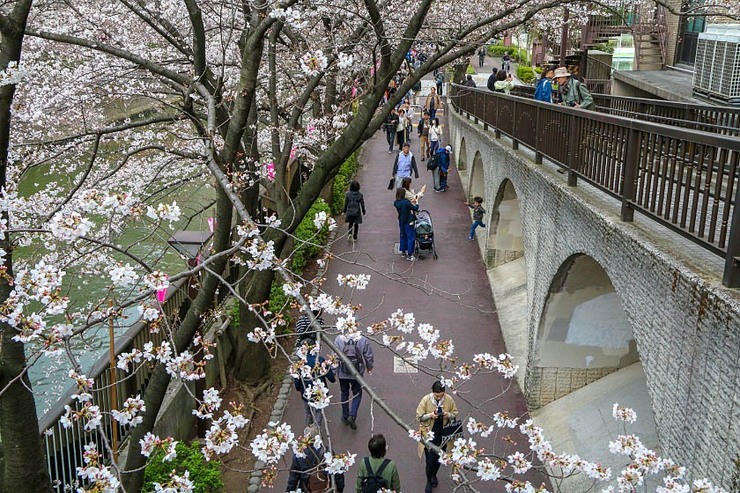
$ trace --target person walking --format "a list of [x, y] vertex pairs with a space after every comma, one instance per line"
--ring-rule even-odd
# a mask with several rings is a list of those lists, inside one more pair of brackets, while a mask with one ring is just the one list
[[396, 135], [397, 143], [399, 151], [402, 150], [403, 145], [407, 142], [406, 132], [407, 130], [407, 120], [404, 109], [400, 109], [398, 112], [398, 122], [396, 128]]
[[297, 337], [296, 347], [300, 346], [305, 339], [309, 339], [311, 344], [315, 345], [318, 338], [317, 335], [317, 331], [323, 329], [325, 323], [321, 316], [323, 312], [322, 308], [317, 310], [312, 310], [313, 317], [316, 325], [312, 326], [310, 317], [305, 313], [300, 316], [296, 322], [295, 327], [295, 333]]
[[430, 155], [433, 157], [436, 153], [439, 147], [442, 137], [442, 129], [439, 122], [439, 119], [435, 118], [430, 121], [432, 122], [429, 129]]
[[435, 76], [436, 91], [439, 96], [443, 96], [443, 92], [444, 82], [445, 81], [443, 72], [439, 70]]
[[403, 108], [405, 112], [406, 120], [406, 141], [410, 142], [411, 138], [411, 134], [413, 130], [413, 121], [415, 116], [413, 108], [408, 99], [404, 102]]
[[[342, 423], [349, 426], [353, 430], [357, 429], [356, 422], [358, 411], [362, 397], [362, 387], [344, 363], [340, 363], [337, 373], [339, 378], [342, 413]], [[359, 339], [350, 338], [343, 334], [339, 334], [335, 340], [335, 345], [350, 361], [357, 372], [362, 376], [366, 371], [371, 376], [374, 365], [374, 357], [372, 348], [368, 339], [361, 335]]]
[[510, 66], [512, 59], [508, 52], [509, 51], [505, 52], [502, 58], [502, 70], [503, 70], [508, 74], [511, 70], [511, 66]]
[[470, 232], [467, 240], [472, 242], [475, 238], [475, 231], [479, 226], [485, 228], [486, 228], [486, 224], [483, 223], [483, 218], [486, 211], [482, 206], [483, 198], [477, 196], [473, 198], [473, 204], [471, 204], [466, 201], [462, 202], [473, 210], [473, 221], [470, 228]]
[[478, 50], [479, 68], [482, 68], [484, 65], [486, 54], [486, 49], [485, 45], [482, 45]]
[[395, 108], [392, 108], [390, 113], [386, 118], [384, 123], [386, 132], [387, 141], [389, 146], [388, 149], [389, 154], [393, 152], [393, 148], [396, 137], [396, 128], [397, 128], [399, 119], [398, 114]]
[[566, 67], [558, 67], [554, 72], [553, 76], [558, 85], [559, 98], [562, 104], [567, 106], [585, 109], [595, 109], [595, 104], [592, 96], [584, 84], [573, 78]]
[[403, 144], [402, 150], [403, 151], [396, 155], [392, 171], [392, 175], [395, 179], [395, 188], [400, 188], [403, 178], [412, 176], [412, 171], [416, 179], [419, 179], [418, 169], [414, 155], [410, 151], [410, 144], [407, 142]]
[[348, 225], [348, 240], [357, 240], [359, 226], [362, 222], [363, 215], [366, 214], [365, 204], [363, 195], [360, 191], [360, 183], [356, 180], [352, 180], [350, 184], [349, 190], [345, 195], [344, 211], [345, 221]]
[[[442, 431], [451, 418], [457, 418], [458, 411], [453, 398], [445, 393], [445, 388], [440, 381], [435, 381], [432, 387], [432, 392], [424, 396], [419, 403], [416, 410], [416, 419], [420, 422], [422, 435], [432, 430], [434, 436], [431, 443], [439, 447], [443, 439]], [[423, 492], [430, 493], [438, 484], [437, 473], [440, 467], [439, 454], [419, 442], [419, 457], [423, 452], [425, 459], [426, 485]]]
[[306, 362], [300, 374], [293, 379], [295, 389], [300, 393], [304, 404], [305, 418], [306, 425], [310, 425], [314, 424], [320, 429], [323, 422], [323, 411], [310, 405], [311, 401], [310, 396], [305, 392], [318, 382], [322, 382], [324, 386], [328, 387], [327, 382], [335, 383], [336, 379], [333, 371], [330, 365], [325, 364], [325, 359], [321, 356], [316, 356], [311, 339], [303, 339], [302, 346], [299, 351], [306, 353]]
[[442, 105], [440, 97], [437, 93], [437, 91], [433, 86], [430, 90], [430, 94], [426, 97], [425, 101], [424, 108], [429, 114], [430, 119], [433, 120], [436, 118], [436, 114], [437, 110], [441, 108]]
[[406, 196], [406, 189], [400, 187], [396, 189], [394, 205], [398, 212], [399, 230], [399, 250], [401, 254], [405, 256], [406, 260], [415, 261], [416, 257], [414, 256], [415, 246], [414, 213], [419, 210], [419, 205], [411, 202]]
[[429, 129], [431, 122], [429, 114], [425, 109], [419, 122], [417, 129], [418, 137], [419, 135], [420, 145], [421, 161], [424, 162], [426, 157], [430, 157], [429, 140]]
[[342, 473], [330, 475], [322, 463], [326, 452], [320, 441], [318, 447], [316, 439], [319, 435], [319, 429], [313, 426], [305, 428], [303, 436], [309, 440], [311, 444], [304, 451], [304, 456], [300, 457], [294, 453], [291, 464], [286, 493], [300, 490], [306, 492], [316, 492], [328, 491], [331, 486], [331, 478], [333, 478], [337, 493], [343, 493], [345, 486], [345, 479]]
[[393, 461], [385, 458], [387, 447], [386, 440], [382, 434], [374, 434], [368, 442], [368, 449], [370, 453], [370, 457], [365, 457], [360, 461], [357, 474], [356, 485], [356, 493], [375, 493], [384, 488], [387, 490], [399, 493], [401, 492], [400, 478], [397, 467]]

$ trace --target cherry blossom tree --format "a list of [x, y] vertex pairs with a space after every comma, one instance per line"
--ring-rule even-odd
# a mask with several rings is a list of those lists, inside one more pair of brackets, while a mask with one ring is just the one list
[[[139, 491], [146, 458], [158, 448], [174, 454], [173, 438], [152, 435], [153, 425], [170, 380], [202, 378], [196, 355], [208, 358], [210, 349], [197, 332], [212, 310], [215, 294], [226, 291], [240, 300], [240, 329], [234, 336], [238, 350], [229, 370], [243, 382], [260, 382], [268, 372], [279, 319], [263, 309], [276, 274], [282, 278], [287, 293], [299, 296], [309, 282], [286, 271], [298, 225], [347, 157], [378, 130], [390, 110], [423, 75], [471, 54], [479, 44], [568, 0], [528, 0], [490, 3], [456, 0], [388, 2], [374, 0], [320, 1], [111, 0], [105, 1], [17, 0], [0, 3], [1, 132], [0, 145], [3, 276], [0, 297], [2, 388], [0, 398], [0, 433], [5, 451], [2, 490], [21, 492], [49, 490], [40, 443], [26, 432], [38, 428], [27, 368], [49, 357], [62, 362], [83, 410], [67, 409], [64, 423], [82, 422], [93, 433], [99, 430], [101, 416], [75, 345], [94, 327], [135, 309], [154, 331], [166, 331], [165, 342], [122, 356], [118, 366], [134, 371], [143, 363], [155, 366], [144, 396], [131, 396], [113, 418], [132, 429], [126, 464], [105, 466], [101, 450], [91, 444], [85, 447], [81, 479], [101, 491]], [[208, 257], [181, 272], [163, 272], [153, 257], [135, 249], [143, 238], [162, 245], [172, 229], [200, 216], [210, 206], [174, 200], [175, 193], [187, 195], [207, 187], [215, 205], [214, 234]], [[232, 449], [244, 420], [238, 408], [222, 413], [218, 393], [210, 391], [197, 402], [198, 418], [211, 420], [204, 454], [213, 458]], [[157, 309], [155, 293], [195, 274], [202, 275], [198, 292], [175, 330]], [[429, 56], [418, 71], [412, 72], [388, 104], [382, 106], [385, 90], [412, 47], [421, 47]], [[452, 342], [432, 341], [433, 329], [425, 326], [419, 333], [425, 343], [408, 343], [402, 349], [414, 358], [452, 353]], [[293, 438], [287, 428], [277, 426], [251, 448], [284, 451]], [[512, 366], [507, 357], [482, 356], [473, 365], [488, 372]], [[102, 278], [105, 286], [94, 299], [81, 303], [72, 293]], [[31, 177], [40, 169], [54, 179], [38, 185]], [[337, 470], [350, 464], [349, 456], [328, 459]], [[172, 477], [173, 487], [186, 491], [189, 477]], [[477, 465], [487, 479], [495, 476], [492, 462]], [[352, 336], [352, 316], [346, 305], [340, 311]], [[320, 406], [325, 392], [318, 385], [310, 391]], [[22, 261], [11, 263], [12, 251], [23, 252]], [[126, 240], [127, 229], [136, 228], [138, 237]], [[471, 464], [450, 458], [462, 471]], [[28, 421], [19, 427], [18, 414]]]

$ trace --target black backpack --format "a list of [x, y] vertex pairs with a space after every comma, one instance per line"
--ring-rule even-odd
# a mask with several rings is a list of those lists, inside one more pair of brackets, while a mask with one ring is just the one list
[[432, 171], [438, 167], [439, 165], [440, 154], [436, 153], [435, 154], [435, 155], [430, 158], [426, 166], [428, 170]]
[[377, 472], [373, 472], [370, 463], [369, 458], [365, 456], [364, 460], [367, 472], [367, 476], [363, 477], [361, 483], [361, 493], [376, 493], [383, 488], [388, 488], [389, 486], [386, 480], [381, 476], [384, 470], [390, 461], [389, 459], [385, 459], [382, 463]]

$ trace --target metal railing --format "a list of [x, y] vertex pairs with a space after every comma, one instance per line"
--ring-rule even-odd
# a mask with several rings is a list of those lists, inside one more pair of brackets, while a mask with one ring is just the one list
[[[76, 468], [84, 465], [82, 456], [85, 444], [93, 442], [106, 461], [110, 461], [109, 453], [104, 445], [101, 433], [105, 435], [108, 443], [112, 445], [113, 427], [118, 426], [118, 436], [125, 437], [127, 429], [118, 425], [110, 416], [111, 409], [119, 409], [128, 397], [139, 394], [143, 395], [154, 367], [143, 363], [132, 375], [115, 368], [116, 407], [112, 406], [110, 359], [108, 352], [98, 359], [87, 376], [94, 380], [92, 395], [94, 405], [98, 406], [103, 417], [100, 430], [84, 431], [84, 422], [74, 421], [71, 427], [65, 428], [59, 420], [66, 412], [65, 405], [78, 411], [83, 407], [77, 400], [71, 399], [75, 389], [71, 389], [50, 408], [39, 420], [39, 427], [47, 462], [48, 473], [53, 482], [60, 486], [71, 484], [77, 479]], [[146, 342], [153, 342], [156, 347], [164, 341], [164, 331], [151, 333], [146, 323], [140, 321], [131, 326], [126, 333], [115, 341], [115, 357], [124, 352], [130, 352], [135, 348], [143, 351]], [[161, 307], [165, 316], [172, 321], [188, 297], [189, 278], [172, 283]]]
[[621, 201], [621, 220], [632, 221], [635, 210], [677, 232], [708, 250], [725, 258], [723, 285], [740, 288], [740, 212], [734, 206], [740, 198], [738, 180], [740, 161], [740, 139], [709, 133], [550, 104], [524, 98], [453, 85], [450, 99], [456, 109], [495, 129], [497, 136], [502, 133], [512, 138], [515, 149], [521, 143], [534, 150], [537, 164], [545, 157], [568, 171], [568, 185], [576, 186], [578, 176]]
[[[696, 130], [732, 136], [740, 136], [740, 108], [734, 107], [705, 105], [653, 99], [637, 98], [594, 93], [591, 94], [597, 106], [596, 112], [644, 121], [686, 128], [692, 130]], [[530, 86], [515, 86], [512, 91], [513, 95], [532, 98], [534, 94], [534, 88]], [[588, 89], [592, 89], [590, 81]]]

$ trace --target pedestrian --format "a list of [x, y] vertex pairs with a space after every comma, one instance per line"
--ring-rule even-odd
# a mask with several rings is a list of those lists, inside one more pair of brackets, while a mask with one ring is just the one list
[[422, 186], [422, 189], [418, 193], [414, 191], [411, 187], [412, 181], [410, 177], [407, 177], [402, 179], [402, 188], [406, 189], [405, 197], [413, 204], [418, 204], [420, 198], [423, 196], [426, 186]]
[[417, 259], [414, 255], [415, 249], [415, 236], [414, 223], [415, 217], [414, 212], [419, 210], [418, 204], [413, 204], [406, 196], [406, 189], [399, 187], [396, 191], [394, 206], [397, 210], [398, 214], [399, 228], [399, 251], [408, 260], [413, 262]]
[[503, 71], [498, 71], [496, 78], [497, 79], [494, 85], [494, 92], [502, 92], [508, 95], [514, 86], [513, 81], [513, 76]]
[[404, 109], [407, 122], [406, 127], [406, 141], [410, 143], [410, 137], [413, 130], [414, 110], [410, 103], [410, 100], [407, 99], [404, 104], [403, 109]]
[[475, 88], [477, 87], [475, 82], [472, 77], [472, 75], [468, 74], [467, 76], [466, 74], [466, 79], [463, 84], [463, 85], [468, 87]]
[[473, 198], [473, 204], [465, 201], [463, 203], [473, 210], [473, 221], [470, 228], [470, 232], [467, 240], [472, 242], [475, 238], [475, 231], [477, 227], [481, 227], [486, 228], [486, 224], [483, 223], [483, 218], [486, 212], [486, 211], [482, 206], [483, 198], [477, 196]]
[[440, 119], [434, 118], [431, 125], [429, 129], [430, 153], [433, 157], [436, 153], [442, 140], [442, 129], [438, 120]]
[[416, 161], [414, 156], [410, 151], [410, 144], [407, 142], [403, 144], [402, 150], [403, 151], [396, 155], [392, 171], [392, 175], [395, 179], [395, 188], [401, 187], [401, 183], [403, 178], [412, 176], [412, 171], [417, 180], [419, 177]]
[[323, 411], [311, 405], [312, 400], [311, 395], [307, 395], [307, 390], [310, 390], [317, 382], [321, 382], [325, 387], [328, 387], [327, 382], [336, 383], [334, 372], [322, 356], [317, 356], [317, 351], [314, 340], [313, 342], [309, 339], [302, 340], [302, 346], [298, 351], [306, 355], [306, 362], [297, 377], [294, 377], [294, 388], [299, 391], [304, 404], [305, 420], [305, 425], [310, 425], [314, 424], [320, 429], [323, 422]]
[[420, 145], [421, 161], [424, 162], [426, 157], [430, 157], [429, 140], [429, 128], [431, 123], [430, 118], [429, 112], [426, 110], [424, 110], [421, 118], [417, 127], [417, 132], [419, 137]]
[[[417, 406], [416, 417], [421, 425], [422, 436], [431, 431], [434, 435], [431, 443], [439, 447], [443, 440], [442, 431], [451, 418], [457, 418], [458, 411], [453, 398], [445, 393], [445, 388], [440, 381], [435, 381], [432, 387], [432, 392], [424, 396]], [[425, 459], [426, 484], [424, 492], [431, 493], [433, 488], [438, 485], [437, 473], [440, 467], [439, 454], [419, 442], [419, 457], [423, 452]], [[449, 447], [449, 442], [445, 445]]]
[[536, 87], [533, 99], [545, 102], [552, 103], [552, 81], [554, 73], [554, 69], [551, 67], [546, 67], [543, 71], [543, 73]]
[[436, 165], [432, 171], [433, 177], [433, 187], [436, 192], [444, 192], [448, 189], [447, 180], [450, 162], [450, 155], [452, 151], [452, 147], [449, 145], [442, 149], [438, 149], [433, 158]]
[[511, 67], [510, 64], [512, 59], [507, 50], [503, 55], [502, 60], [502, 70], [504, 70], [507, 74], [511, 71]]
[[572, 107], [587, 109], [595, 109], [595, 104], [592, 96], [584, 84], [572, 77], [566, 67], [558, 67], [554, 72], [553, 76], [558, 85], [558, 91], [561, 104]]
[[479, 68], [483, 67], [485, 61], [486, 51], [485, 44], [478, 49]]
[[487, 89], [491, 91], [492, 91], [496, 90], [494, 85], [496, 81], [496, 76], [498, 71], [496, 67], [492, 67], [492, 72], [488, 79], [487, 84]]
[[[357, 430], [356, 420], [362, 397], [362, 386], [355, 378], [347, 366], [340, 362], [337, 373], [339, 378], [342, 413], [342, 423], [349, 426], [353, 430]], [[361, 377], [366, 371], [371, 376], [374, 365], [374, 357], [372, 348], [368, 339], [361, 335], [356, 340], [343, 334], [339, 334], [335, 340], [335, 346], [348, 358], [357, 372]]]
[[300, 316], [296, 322], [295, 328], [295, 332], [297, 336], [296, 346], [299, 347], [302, 343], [304, 339], [310, 339], [311, 343], [315, 345], [318, 338], [316, 333], [324, 328], [325, 323], [321, 316], [323, 312], [322, 308], [317, 310], [312, 310], [313, 317], [316, 325], [312, 326], [310, 317], [305, 313]]
[[436, 91], [439, 96], [443, 96], [443, 90], [445, 79], [444, 80], [444, 75], [442, 71], [438, 71], [436, 75], [435, 74]]
[[441, 108], [441, 100], [436, 90], [433, 86], [430, 90], [430, 94], [425, 99], [424, 109], [429, 113], [430, 119], [434, 120], [436, 118], [436, 114], [437, 110]]
[[350, 184], [349, 190], [345, 195], [344, 211], [345, 221], [348, 225], [348, 240], [357, 240], [359, 226], [362, 222], [362, 218], [366, 213], [364, 199], [363, 195], [360, 191], [360, 183], [356, 180], [352, 180]]
[[381, 434], [375, 434], [370, 439], [368, 443], [368, 449], [370, 453], [370, 457], [365, 457], [360, 461], [357, 474], [356, 487], [356, 493], [376, 493], [382, 489], [399, 493], [401, 492], [400, 478], [397, 467], [393, 461], [385, 458], [387, 447], [385, 437]]
[[398, 114], [395, 108], [392, 108], [389, 114], [386, 118], [384, 123], [385, 125], [387, 140], [389, 146], [388, 149], [388, 153], [392, 153], [394, 144], [396, 137], [396, 128], [397, 128], [399, 119]]
[[300, 490], [306, 492], [322, 492], [327, 491], [331, 488], [332, 478], [338, 493], [343, 493], [345, 485], [345, 479], [342, 473], [330, 475], [322, 463], [326, 452], [321, 442], [318, 428], [311, 426], [304, 430], [304, 438], [310, 442], [303, 452], [305, 456], [301, 457], [294, 453], [285, 493]]
[[407, 141], [406, 134], [407, 128], [407, 121], [404, 109], [400, 109], [398, 112], [398, 122], [396, 128], [396, 135], [399, 152]]

